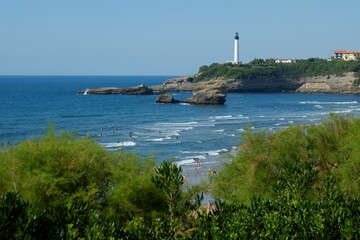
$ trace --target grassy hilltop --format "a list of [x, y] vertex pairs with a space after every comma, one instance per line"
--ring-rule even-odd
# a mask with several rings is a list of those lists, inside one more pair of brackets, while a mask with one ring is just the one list
[[360, 72], [360, 60], [354, 61], [333, 60], [329, 61], [317, 58], [310, 58], [306, 60], [299, 60], [295, 63], [275, 63], [275, 59], [255, 59], [247, 64], [238, 64], [226, 63], [224, 64], [214, 63], [209, 66], [203, 65], [205, 66], [200, 67], [199, 71], [194, 81], [207, 81], [211, 79], [221, 77], [227, 79], [245, 79], [268, 78], [286, 78], [297, 79], [305, 77], [324, 76], [335, 75], [340, 76], [347, 72]]
[[0, 154], [0, 239], [178, 239], [360, 239], [360, 119], [333, 115], [318, 125], [295, 126], [276, 132], [247, 132], [243, 137], [241, 147], [236, 157], [220, 171], [219, 176], [211, 175], [212, 180], [209, 186], [217, 203], [209, 212], [200, 206], [202, 186], [184, 187], [184, 180], [181, 174], [181, 168], [167, 160], [158, 166], [153, 159], [130, 153], [107, 151], [97, 143], [87, 138], [79, 138], [70, 133], [57, 133], [52, 129], [45, 136], [22, 142], [15, 146], [8, 146]]

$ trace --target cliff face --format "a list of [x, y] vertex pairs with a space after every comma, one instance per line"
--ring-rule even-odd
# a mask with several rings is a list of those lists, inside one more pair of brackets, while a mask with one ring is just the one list
[[356, 77], [354, 72], [349, 72], [340, 77], [334, 75], [313, 77], [296, 79], [286, 78], [267, 78], [245, 79], [230, 79], [218, 78], [205, 82], [194, 82], [194, 77], [191, 76], [172, 79], [167, 80], [161, 85], [152, 86], [148, 87], [143, 84], [135, 87], [127, 88], [103, 88], [83, 90], [78, 92], [80, 94], [115, 94], [138, 95], [161, 94], [165, 92], [171, 92], [186, 91], [190, 92], [199, 91], [205, 89], [213, 89], [223, 85], [225, 86], [227, 92], [290, 92], [313, 93], [360, 93], [360, 86], [354, 86], [353, 83]]
[[293, 91], [298, 88], [303, 84], [303, 81], [298, 80], [294, 80], [282, 78], [273, 78], [269, 79], [263, 78], [259, 78], [255, 79], [242, 79], [226, 80], [226, 85], [229, 92], [286, 92]]
[[353, 86], [353, 82], [356, 78], [354, 73], [346, 73], [344, 76], [338, 77], [334, 75], [309, 78], [301, 79], [305, 82], [295, 91], [307, 93], [310, 92], [335, 93], [359, 93], [360, 88]]
[[207, 84], [218, 84], [222, 83], [225, 84], [227, 92], [291, 92], [314, 93], [320, 92], [325, 93], [360, 93], [360, 87], [353, 86], [353, 82], [356, 78], [353, 72], [344, 74], [346, 75], [339, 77], [334, 75], [313, 77], [296, 79], [284, 78], [270, 78], [242, 79], [228, 79], [218, 78], [208, 82], [193, 83], [194, 77], [185, 77], [168, 80], [158, 87], [163, 89], [165, 91], [192, 91], [201, 88]]

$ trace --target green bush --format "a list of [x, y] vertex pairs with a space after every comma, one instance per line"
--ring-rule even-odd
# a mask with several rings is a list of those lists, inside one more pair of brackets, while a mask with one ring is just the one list
[[317, 176], [307, 183], [309, 189], [304, 199], [318, 199], [323, 193], [318, 189], [323, 186], [327, 176], [332, 175], [342, 180], [337, 185], [348, 196], [359, 197], [360, 153], [358, 149], [360, 130], [360, 123], [359, 119], [354, 119], [332, 115], [329, 120], [325, 120], [321, 125], [293, 126], [277, 132], [249, 132], [244, 134], [242, 147], [238, 154], [231, 163], [225, 165], [217, 178], [215, 178], [213, 192], [215, 198], [219, 199], [226, 199], [235, 202], [239, 201], [244, 202], [248, 202], [251, 196], [255, 195], [263, 197], [273, 197], [275, 193], [272, 185], [278, 180], [290, 178], [287, 169], [295, 164], [311, 164], [308, 171], [313, 172], [317, 172]]
[[294, 126], [274, 133], [264, 132], [248, 132], [243, 136], [242, 147], [232, 163], [226, 165], [213, 180], [213, 192], [217, 199], [214, 210], [208, 213], [200, 203], [203, 198], [195, 194], [202, 188], [195, 186], [185, 193], [180, 168], [168, 160], [156, 166], [153, 159], [141, 157], [133, 153], [109, 152], [87, 138], [76, 138], [73, 134], [63, 133], [56, 135], [53, 130], [43, 137], [23, 142], [0, 153], [0, 239], [187, 239], [360, 239], [360, 202], [359, 198], [360, 172], [360, 119], [332, 115], [319, 125]]
[[255, 59], [247, 64], [236, 64], [226, 63], [224, 64], [214, 63], [209, 66], [202, 66], [199, 70], [199, 74], [196, 76], [195, 81], [206, 81], [214, 78], [221, 77], [228, 79], [249, 79], [262, 78], [266, 79], [279, 78], [287, 78], [296, 79], [304, 77], [324, 76], [328, 76], [332, 75], [341, 76], [348, 72], [360, 72], [360, 61], [349, 61], [337, 60], [329, 61], [322, 59], [311, 58], [307, 60], [301, 60], [295, 63], [287, 64], [281, 64], [283, 63], [276, 64], [274, 59]]

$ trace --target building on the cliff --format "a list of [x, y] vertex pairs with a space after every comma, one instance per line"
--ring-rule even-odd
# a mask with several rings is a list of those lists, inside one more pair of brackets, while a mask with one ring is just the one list
[[237, 32], [236, 32], [234, 40], [234, 59], [233, 63], [236, 64], [240, 63], [239, 62], [239, 37]]
[[275, 63], [294, 63], [297, 61], [294, 59], [275, 59]]
[[334, 53], [334, 58], [337, 59], [342, 59], [346, 61], [353, 60], [357, 60], [355, 59], [360, 58], [360, 51], [351, 51], [339, 50], [335, 50]]
[[242, 62], [239, 61], [239, 37], [237, 32], [235, 33], [234, 42], [234, 56], [233, 61], [226, 61], [226, 63], [238, 64]]

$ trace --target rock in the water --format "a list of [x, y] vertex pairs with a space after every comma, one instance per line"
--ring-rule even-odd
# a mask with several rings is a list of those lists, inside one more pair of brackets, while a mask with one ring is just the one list
[[213, 85], [212, 83], [209, 84], [205, 84], [201, 87], [208, 86], [205, 88], [194, 92], [192, 97], [182, 101], [180, 101], [184, 103], [195, 104], [201, 105], [199, 104], [218, 105], [222, 105], [225, 103], [226, 99], [226, 86], [223, 84], [217, 84]]
[[154, 94], [153, 90], [143, 84], [141, 84], [141, 85], [133, 87], [125, 88], [117, 88], [113, 87], [103, 88], [90, 89], [83, 91], [79, 91], [78, 94], [88, 94], [105, 95], [109, 94], [130, 95], [150, 95]]
[[156, 100], [156, 103], [178, 103], [179, 101], [174, 99], [172, 94], [164, 93], [165, 94], [161, 94]]

